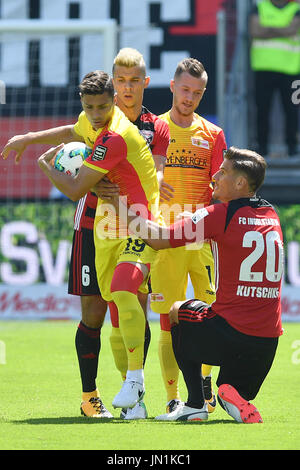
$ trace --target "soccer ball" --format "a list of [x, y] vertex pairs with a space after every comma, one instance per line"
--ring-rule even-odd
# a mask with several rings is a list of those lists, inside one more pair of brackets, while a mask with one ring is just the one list
[[83, 162], [91, 153], [92, 149], [81, 142], [70, 142], [72, 143], [65, 144], [63, 148], [59, 151], [54, 160], [54, 168], [61, 172], [63, 172], [74, 177], [78, 172]]

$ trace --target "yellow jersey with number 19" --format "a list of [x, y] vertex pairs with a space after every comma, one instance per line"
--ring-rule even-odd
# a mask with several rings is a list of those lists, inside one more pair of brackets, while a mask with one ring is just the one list
[[[143, 213], [143, 217], [158, 221], [160, 219], [158, 182], [153, 158], [150, 150], [144, 138], [134, 124], [130, 122], [121, 110], [116, 105], [111, 120], [98, 134], [91, 154], [83, 164], [107, 177], [112, 182], [118, 184], [121, 195], [127, 196], [127, 203], [129, 207], [138, 204]], [[99, 235], [110, 238], [127, 237], [128, 233], [126, 223], [122, 222], [114, 213], [109, 202], [98, 199], [94, 228]]]

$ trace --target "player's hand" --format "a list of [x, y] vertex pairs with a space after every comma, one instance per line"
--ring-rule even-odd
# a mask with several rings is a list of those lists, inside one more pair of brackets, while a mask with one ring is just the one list
[[176, 216], [176, 219], [191, 218], [193, 214], [192, 212], [188, 211], [184, 210], [186, 211], [184, 211], [180, 213]]
[[185, 302], [183, 301], [176, 301], [171, 307], [171, 308], [169, 312], [169, 316], [170, 324], [177, 324], [179, 323], [178, 318], [178, 313], [180, 306]]
[[92, 192], [94, 192], [99, 198], [107, 200], [111, 200], [116, 197], [117, 199], [119, 196], [119, 192], [120, 192], [118, 184], [112, 183], [106, 176], [101, 180], [92, 188]]
[[1, 153], [3, 159], [7, 159], [10, 153], [12, 152], [16, 152], [15, 159], [15, 163], [18, 164], [26, 148], [30, 143], [27, 136], [25, 135], [17, 135], [8, 140], [8, 141], [3, 149]]
[[64, 143], [61, 144], [55, 147], [52, 147], [42, 154], [38, 159], [38, 164], [41, 169], [46, 163], [47, 166], [50, 162], [51, 166], [53, 166], [53, 162], [55, 157], [60, 150], [64, 147]]
[[173, 192], [174, 194], [174, 188], [170, 185], [164, 182], [161, 183], [160, 192], [160, 196], [161, 200], [163, 200], [168, 201], [174, 197]]
[[127, 219], [128, 212], [130, 212], [127, 205], [127, 196], [125, 195], [121, 196], [116, 194], [115, 195], [111, 197], [109, 204], [111, 204], [114, 208], [116, 215], [121, 216], [122, 221], [126, 221]]

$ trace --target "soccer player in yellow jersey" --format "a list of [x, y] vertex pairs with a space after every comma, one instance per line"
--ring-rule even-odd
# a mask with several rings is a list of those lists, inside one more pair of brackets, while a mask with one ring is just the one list
[[[97, 203], [96, 193], [90, 191], [78, 202], [74, 218], [74, 232], [69, 274], [69, 284], [68, 293], [81, 297], [81, 320], [77, 328], [75, 340], [82, 384], [82, 394], [81, 413], [90, 417], [113, 417], [101, 402], [99, 390], [96, 385], [99, 355], [101, 347], [101, 329], [107, 309], [107, 302], [102, 298], [97, 281], [95, 267], [95, 255], [93, 235], [94, 220]], [[149, 85], [149, 77], [146, 76], [145, 63], [142, 55], [134, 49], [124, 48], [119, 52], [114, 61], [115, 91], [115, 102], [124, 113], [137, 127], [150, 145], [157, 171], [158, 180], [161, 186], [169, 136], [168, 125], [159, 119], [142, 106], [144, 90]], [[16, 152], [16, 162], [20, 161], [23, 153], [28, 146], [34, 144], [47, 144], [56, 146], [62, 142], [82, 141], [92, 148], [95, 142], [99, 125], [97, 116], [98, 112], [97, 95], [99, 91], [98, 70], [84, 76], [79, 86], [80, 98], [85, 110], [79, 117], [75, 124], [14, 136], [7, 143], [2, 152], [4, 159], [12, 152]], [[117, 329], [113, 327], [112, 346], [117, 366], [121, 373], [126, 376], [127, 366], [127, 357], [122, 340]], [[117, 185], [111, 183], [107, 178], [103, 178], [98, 187], [101, 199], [106, 199], [117, 191]], [[133, 409], [128, 409], [128, 413], [121, 412], [126, 419], [146, 418], [147, 412], [142, 401]], [[146, 325], [144, 352], [146, 357], [151, 335], [148, 321]], [[139, 299], [146, 313], [147, 294], [139, 292]], [[168, 198], [168, 189], [164, 193]], [[85, 269], [85, 278], [81, 275]]]
[[[74, 230], [69, 271], [68, 294], [80, 296], [81, 310], [81, 320], [78, 325], [75, 336], [75, 344], [80, 373], [82, 389], [81, 414], [91, 417], [100, 418], [113, 418], [112, 414], [106, 409], [100, 397], [100, 392], [97, 387], [96, 382], [99, 356], [101, 348], [101, 328], [104, 321], [107, 309], [107, 303], [102, 297], [98, 285], [95, 264], [95, 251], [93, 235], [94, 220], [97, 203], [97, 195], [90, 191], [78, 201], [74, 217]], [[92, 148], [95, 142], [99, 125], [97, 116], [100, 112], [98, 105], [97, 96], [101, 91], [101, 86], [98, 70], [84, 76], [79, 86], [79, 97], [89, 119], [84, 120], [82, 114], [75, 124], [66, 125], [15, 136], [9, 139], [2, 151], [3, 158], [7, 158], [14, 151], [16, 163], [21, 161], [24, 151], [30, 146], [36, 144], [46, 144], [52, 146], [75, 141], [83, 142], [88, 146]]]
[[[113, 70], [113, 80], [115, 92], [115, 101], [118, 106], [138, 129], [150, 147], [156, 167], [161, 196], [164, 198], [168, 196], [168, 189], [163, 184], [163, 175], [166, 159], [167, 150], [169, 143], [169, 129], [167, 123], [160, 119], [143, 105], [144, 90], [149, 86], [150, 78], [146, 73], [146, 67], [144, 59], [141, 53], [133, 48], [122, 48], [114, 59]], [[113, 304], [109, 303], [110, 314], [112, 325], [112, 331], [110, 339], [112, 350], [116, 365], [124, 379], [126, 377], [127, 365], [127, 356], [119, 326], [118, 317], [118, 313], [115, 309]], [[142, 400], [132, 409], [127, 410], [125, 419], [135, 419], [145, 417], [145, 405]], [[148, 294], [140, 291], [139, 291], [138, 296], [147, 318]], [[150, 338], [150, 330], [148, 322], [146, 320], [145, 345], [145, 357]], [[105, 190], [109, 191], [111, 182]], [[97, 194], [102, 198], [102, 194], [97, 191]], [[123, 409], [120, 416], [124, 415]]]
[[[102, 83], [102, 93], [95, 95], [85, 95], [83, 102], [83, 112], [93, 104], [97, 112], [82, 115], [81, 119], [90, 119], [91, 124], [97, 127], [97, 137], [91, 154], [84, 162], [77, 175], [73, 178], [54, 169], [50, 162], [61, 146], [51, 149], [43, 154], [38, 160], [39, 166], [52, 183], [63, 193], [72, 200], [78, 200], [106, 176], [120, 187], [120, 195], [126, 195], [129, 204], [140, 204], [147, 219], [160, 220], [158, 181], [152, 155], [146, 142], [137, 129], [114, 103], [114, 90], [112, 81], [106, 73], [102, 72], [98, 78]], [[102, 296], [108, 302], [114, 302], [118, 311], [120, 329], [126, 349], [128, 365], [126, 378], [120, 391], [113, 400], [113, 407], [118, 408], [132, 408], [142, 399], [145, 392], [143, 367], [144, 347], [145, 316], [136, 294], [147, 284], [150, 267], [157, 253], [151, 249], [140, 239], [129, 235], [128, 230], [105, 202], [99, 199], [94, 224], [94, 234], [96, 258], [97, 279]]]
[[[204, 94], [208, 79], [207, 74], [202, 64], [195, 59], [188, 58], [179, 63], [170, 86], [173, 96], [172, 109], [159, 117], [168, 123], [170, 131], [170, 144], [168, 148], [167, 159], [164, 175], [164, 181], [171, 184], [174, 189], [173, 198], [168, 202], [162, 201], [161, 207], [166, 225], [171, 225], [180, 213], [191, 212], [210, 203], [212, 191], [211, 186], [212, 176], [218, 169], [223, 159], [223, 152], [226, 148], [223, 130], [195, 113]], [[215, 300], [214, 265], [210, 244], [205, 242], [200, 250], [195, 245], [188, 248], [183, 247], [170, 250], [160, 251], [151, 269], [151, 307], [153, 311], [160, 314], [161, 331], [159, 341], [159, 353], [162, 375], [167, 395], [167, 412], [173, 411], [180, 403], [178, 384], [179, 369], [173, 353], [169, 319], [168, 314], [173, 303], [177, 300], [185, 300], [189, 275], [197, 298], [201, 298], [210, 305]], [[209, 402], [209, 410], [213, 412], [216, 402], [211, 386], [211, 367], [207, 365], [202, 368], [204, 389]]]

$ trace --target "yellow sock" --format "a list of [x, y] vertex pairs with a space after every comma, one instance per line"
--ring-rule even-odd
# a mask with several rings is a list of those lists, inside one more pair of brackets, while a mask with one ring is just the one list
[[94, 390], [96, 391], [88, 392], [83, 392], [82, 395], [82, 401], [89, 401], [91, 397], [92, 398], [100, 398], [100, 394], [98, 389]]
[[120, 372], [123, 380], [125, 380], [128, 367], [128, 362], [127, 355], [123, 339], [119, 328], [112, 327], [110, 338], [110, 342], [113, 355], [116, 367]]
[[128, 370], [132, 370], [143, 369], [144, 349], [145, 327], [145, 319], [144, 312], [140, 304], [136, 295], [127, 291], [117, 291], [112, 293], [113, 300], [117, 306], [119, 314], [119, 325], [121, 334], [123, 339], [127, 354], [128, 366]]
[[173, 399], [177, 399], [180, 400], [179, 390], [178, 387], [179, 369], [173, 352], [171, 332], [161, 330], [159, 339], [158, 348], [158, 353], [159, 357], [162, 376], [164, 384], [167, 394], [167, 402]]
[[211, 374], [212, 366], [204, 364], [202, 364], [202, 376], [205, 377], [210, 375]]

